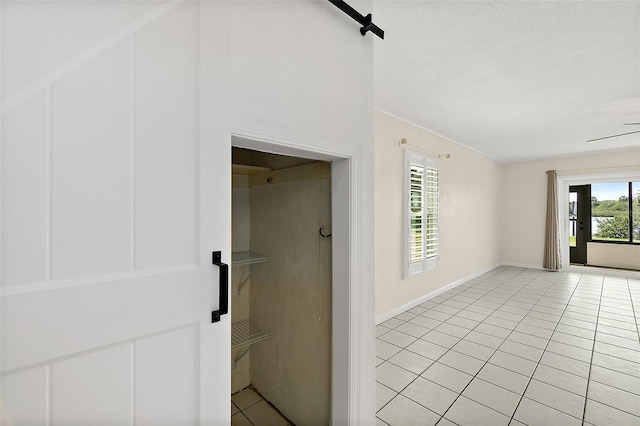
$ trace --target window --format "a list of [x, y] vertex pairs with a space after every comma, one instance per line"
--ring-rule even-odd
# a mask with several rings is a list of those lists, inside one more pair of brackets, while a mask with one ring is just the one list
[[406, 235], [405, 277], [436, 268], [438, 259], [438, 161], [409, 151], [405, 151], [405, 161]]
[[600, 183], [591, 185], [591, 207], [592, 241], [607, 242], [640, 242], [640, 182], [618, 182], [614, 183]]
[[631, 208], [632, 224], [632, 234], [633, 242], [640, 242], [640, 182], [633, 182], [631, 194], [632, 198]]

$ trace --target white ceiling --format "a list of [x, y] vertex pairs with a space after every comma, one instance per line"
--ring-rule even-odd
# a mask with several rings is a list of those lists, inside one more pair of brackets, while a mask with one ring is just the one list
[[640, 123], [640, 2], [524, 1], [493, 2], [421, 1], [374, 1], [373, 22], [385, 31], [385, 40], [374, 37], [375, 106], [501, 162], [508, 162], [562, 155], [621, 149], [640, 146], [640, 134], [631, 135], [587, 143], [591, 139], [638, 130], [640, 126], [628, 126], [623, 123]]

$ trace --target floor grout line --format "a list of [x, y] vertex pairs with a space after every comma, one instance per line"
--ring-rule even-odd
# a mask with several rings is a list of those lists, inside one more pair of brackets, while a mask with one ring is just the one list
[[[442, 415], [435, 413], [439, 418], [438, 423], [444, 420], [447, 413], [469, 385], [478, 375], [487, 364], [493, 364], [488, 361], [507, 341], [540, 351], [541, 355], [536, 362], [529, 358], [507, 352], [509, 355], [533, 362], [535, 362], [535, 367], [529, 378], [527, 386], [520, 396], [520, 400], [516, 406], [511, 416], [511, 421], [515, 420], [514, 416], [541, 361], [542, 356], [547, 352], [547, 348], [552, 341], [581, 350], [589, 350], [584, 347], [554, 339], [554, 333], [558, 332], [574, 337], [591, 341], [591, 361], [592, 361], [596, 342], [613, 347], [617, 347], [627, 350], [635, 351], [635, 349], [607, 342], [600, 342], [597, 338], [598, 333], [605, 334], [624, 339], [634, 341], [625, 335], [621, 336], [614, 334], [616, 327], [622, 331], [631, 331], [611, 324], [606, 324], [607, 332], [599, 331], [602, 302], [607, 299], [614, 299], [626, 306], [629, 299], [623, 298], [611, 297], [611, 293], [618, 296], [621, 294], [612, 291], [611, 287], [607, 288], [605, 279], [601, 276], [593, 276], [582, 274], [573, 274], [561, 275], [553, 280], [537, 280], [542, 276], [542, 272], [534, 275], [522, 273], [528, 269], [523, 269], [514, 274], [510, 272], [509, 277], [499, 277], [510, 268], [504, 268], [482, 279], [477, 278], [456, 288], [460, 291], [449, 291], [425, 302], [437, 303], [427, 308], [421, 304], [416, 306], [420, 312], [410, 312], [413, 316], [404, 320], [399, 320], [396, 326], [380, 334], [377, 339], [398, 348], [398, 352], [386, 359], [381, 359], [380, 365], [388, 363], [415, 375], [415, 378], [399, 391], [390, 388], [395, 395], [376, 412], [376, 414], [382, 410], [399, 394], [426, 409], [432, 411], [429, 407], [411, 399], [402, 393], [426, 371], [441, 360], [445, 355], [452, 351], [478, 360], [484, 363], [482, 367], [474, 374], [469, 382], [460, 392], [444, 387], [458, 394]], [[476, 328], [482, 324], [486, 324], [509, 331], [505, 337], [496, 336], [486, 333], [482, 333], [500, 340], [500, 345], [496, 348], [465, 339], [473, 331], [480, 333]], [[432, 361], [419, 375], [389, 360], [402, 351], [407, 351]], [[492, 354], [487, 360], [475, 357], [479, 354], [471, 355], [459, 351], [453, 348], [461, 341], [468, 341], [492, 350]], [[406, 349], [419, 340], [441, 347], [447, 351], [434, 360], [418, 352]], [[583, 312], [590, 309], [584, 306], [580, 306], [572, 301], [585, 304], [592, 304], [593, 307], [598, 306], [598, 310], [595, 319], [595, 323], [588, 322], [594, 325], [594, 329], [583, 328], [571, 323], [562, 322], [563, 318], [577, 322], [593, 316]], [[432, 318], [439, 323], [434, 328], [426, 327], [409, 322], [418, 317], [430, 318], [422, 314], [431, 310], [449, 316], [443, 320], [441, 315], [438, 319]], [[435, 330], [443, 324], [461, 327], [454, 322], [447, 322], [456, 317], [478, 323], [470, 330], [467, 323], [463, 328], [467, 331], [464, 335], [457, 333], [456, 329], [446, 330]], [[391, 330], [395, 330], [399, 333], [411, 338], [413, 341], [403, 347], [380, 339]], [[451, 336], [456, 339], [456, 343], [448, 347], [441, 342], [431, 341], [423, 338], [433, 330]], [[527, 343], [536, 343], [530, 340], [526, 343], [508, 339], [516, 333], [541, 339], [546, 342], [545, 347], [541, 348]], [[515, 329], [522, 324], [526, 324], [546, 330], [550, 332], [548, 339], [539, 335], [525, 331]], [[423, 328], [427, 331], [419, 337], [396, 329], [407, 323]], [[582, 418], [583, 423], [586, 410], [588, 389], [584, 391], [584, 395], [563, 388], [547, 382], [549, 386], [580, 396], [584, 399]], [[525, 318], [529, 318], [554, 323], [553, 329], [543, 328], [536, 324], [523, 323]], [[563, 296], [558, 285], [569, 285], [573, 287], [569, 297]], [[502, 318], [495, 313], [498, 312], [512, 314], [521, 318], [517, 321], [509, 315], [502, 315], [507, 318]], [[609, 383], [602, 383], [632, 395], [633, 393]], [[465, 311], [479, 314], [468, 319], [465, 315], [459, 315]], [[591, 377], [592, 362], [589, 362], [589, 372], [586, 378], [587, 387]], [[625, 373], [612, 368], [600, 366], [598, 367], [624, 375]], [[584, 376], [560, 369], [564, 373], [585, 379]], [[474, 401], [479, 404], [502, 415], [505, 415], [490, 406]], [[599, 293], [590, 291], [594, 284], [600, 287]], [[554, 353], [574, 360], [587, 363], [581, 359]], [[610, 301], [608, 308], [612, 310], [615, 309], [615, 301]], [[570, 280], [564, 280], [565, 277], [569, 278], [573, 276], [579, 276], [578, 281]], [[479, 312], [473, 311], [473, 305], [484, 308]], [[514, 392], [509, 389], [488, 381], [488, 382], [507, 391]], [[633, 295], [627, 282], [627, 289], [632, 297], [631, 304], [633, 308]], [[568, 311], [577, 314], [573, 319], [571, 315], [564, 316]], [[558, 316], [552, 310], [560, 311], [558, 304], [563, 307]], [[638, 324], [634, 309], [635, 326], [637, 332]], [[612, 324], [619, 320], [614, 317], [609, 319]], [[495, 318], [494, 322], [484, 322], [490, 317]], [[475, 289], [472, 296], [464, 292]], [[535, 401], [557, 411], [557, 408]], [[519, 276], [526, 276], [524, 281], [517, 280]], [[446, 309], [432, 309], [437, 306], [446, 307]], [[560, 410], [564, 414], [575, 418], [577, 417]], [[611, 408], [634, 415], [616, 407]], [[448, 301], [456, 302], [457, 307], [450, 303], [444, 303]], [[447, 367], [470, 374], [455, 367]], [[481, 301], [487, 302], [488, 306], [482, 306]], [[592, 339], [586, 338], [585, 335], [592, 334]], [[608, 357], [617, 357], [606, 353], [602, 353]], [[539, 318], [535, 315], [528, 315], [533, 312], [539, 314]], [[448, 334], [448, 331], [455, 332], [459, 335]], [[522, 306], [531, 305], [529, 310]], [[527, 313], [517, 312], [519, 308]], [[501, 309], [506, 306], [513, 309]], [[586, 330], [582, 334], [578, 329]], [[572, 343], [581, 343], [578, 339]], [[592, 278], [596, 278], [598, 282], [594, 282]], [[559, 326], [563, 326], [562, 330], [558, 330]], [[378, 382], [382, 385], [388, 387], [384, 383]], [[608, 405], [603, 402], [597, 401], [604, 405]], [[609, 310], [602, 310], [605, 314]], [[515, 370], [516, 374], [523, 374]], [[512, 305], [508, 302], [517, 302]], [[477, 320], [480, 315], [483, 319]], [[512, 328], [509, 323], [515, 324]], [[616, 358], [629, 361], [625, 358]], [[434, 380], [437, 385], [443, 386]], [[461, 308], [459, 303], [465, 305]], [[615, 315], [615, 311], [610, 313]], [[426, 380], [432, 380], [422, 377]], [[517, 282], [513, 282], [514, 278]]]
[[638, 336], [638, 340], [640, 343], [640, 326], [638, 323], [638, 317], [636, 314], [634, 305], [633, 300], [633, 294], [630, 287], [629, 279], [626, 279], [627, 286], [627, 290], [629, 294], [631, 307], [635, 321], [636, 325], [636, 332]]
[[293, 424], [287, 419], [284, 416], [277, 408], [260, 394], [253, 386], [254, 385], [249, 385], [240, 391], [234, 392], [232, 396], [241, 392], [250, 391], [258, 400], [254, 402], [243, 408], [240, 408], [240, 406], [232, 400], [231, 404], [239, 410], [234, 414], [231, 417], [241, 414], [251, 425], [256, 425], [246, 413], [247, 410], [255, 406], [261, 402], [265, 402], [269, 410], [270, 410], [284, 421], [285, 421], [288, 426], [293, 426]]
[[600, 313], [600, 308], [602, 300], [602, 295], [604, 291], [604, 287], [605, 281], [604, 277], [603, 277], [601, 285], [600, 298], [600, 302], [598, 306], [598, 322], [596, 322], [596, 326], [594, 334], [594, 338], [593, 345], [591, 353], [591, 357], [589, 365], [589, 368], [587, 380], [587, 384], [585, 392], [585, 401], [583, 409], [582, 424], [584, 426], [588, 399], [589, 386], [591, 374], [593, 363], [593, 358], [595, 350], [597, 331]]
[[[563, 313], [560, 317], [560, 320], [556, 323], [556, 327], [552, 331], [551, 335], [536, 364], [527, 384], [523, 390], [519, 400], [512, 414], [510, 422], [518, 419], [514, 419], [516, 413], [522, 401], [525, 397], [526, 392], [534, 378], [533, 378], [543, 357], [556, 329], [566, 310], [566, 307], [580, 285], [580, 280], [578, 280], [571, 294], [567, 300]], [[585, 406], [586, 404], [586, 393], [585, 395]], [[535, 402], [545, 405], [539, 401]], [[595, 334], [594, 336], [594, 342], [595, 340]], [[550, 407], [554, 409], [556, 408]], [[583, 415], [584, 418], [584, 412]]]
[[[381, 382], [377, 382], [393, 391], [394, 396], [377, 410], [376, 415], [399, 395], [432, 412], [433, 410], [402, 393], [420, 377], [443, 387], [441, 383], [421, 376], [450, 352], [470, 357], [484, 363], [460, 392], [444, 387], [456, 393], [456, 397], [442, 415], [435, 413], [441, 421], [472, 382], [487, 364], [495, 365], [489, 361], [507, 341], [541, 352], [537, 360], [503, 351], [513, 356], [536, 364], [511, 416], [511, 421], [515, 421], [514, 416], [541, 362], [543, 355], [547, 352], [586, 364], [582, 359], [547, 350], [550, 343], [554, 342], [584, 351], [589, 350], [577, 340], [570, 343], [553, 338], [556, 333], [590, 341], [591, 345], [588, 377], [554, 366], [546, 366], [586, 380], [587, 388], [582, 394], [539, 380], [549, 386], [583, 397], [582, 423], [586, 412], [587, 398], [596, 343], [626, 350], [640, 352], [633, 348], [615, 343], [634, 342], [627, 334], [633, 331], [615, 326], [626, 317], [635, 319], [636, 333], [639, 326], [630, 284], [626, 281], [630, 299], [618, 292], [617, 283], [607, 282], [605, 276], [572, 273], [559, 275], [552, 280], [544, 279], [544, 272], [538, 271], [533, 275], [527, 268], [511, 271], [507, 268], [502, 268], [491, 274], [485, 274], [422, 303], [400, 314], [409, 312], [402, 321], [394, 316], [393, 328], [381, 323], [384, 331], [375, 338], [398, 349], [396, 353], [386, 359], [378, 357], [382, 361], [379, 366], [387, 363], [416, 376], [398, 392]], [[428, 365], [419, 375], [390, 360], [403, 350], [430, 360]], [[482, 354], [470, 355], [453, 348], [462, 341], [471, 342], [491, 350], [492, 354], [488, 359], [476, 358]], [[436, 360], [407, 348], [420, 340], [445, 350]], [[465, 338], [474, 331], [500, 340], [500, 345], [495, 348]], [[411, 342], [402, 347], [382, 339], [392, 330], [408, 337]], [[453, 345], [445, 346], [444, 342], [431, 341], [424, 338], [433, 330], [456, 339]], [[504, 337], [496, 336], [476, 330], [483, 323], [509, 332]], [[397, 329], [406, 323], [425, 329], [425, 333], [418, 337]], [[526, 341], [525, 335], [546, 341], [544, 348], [527, 343], [537, 343], [530, 339], [525, 343], [509, 339], [517, 333]], [[410, 322], [418, 317], [429, 318], [438, 323], [434, 328]], [[615, 303], [627, 308], [630, 303], [634, 316], [615, 314]], [[528, 325], [549, 332], [549, 338], [541, 337], [544, 333], [533, 334], [529, 332], [535, 329], [515, 330], [521, 325]], [[600, 341], [598, 334], [605, 334], [622, 340], [613, 343]], [[593, 380], [631, 395], [636, 394], [602, 380]], [[458, 327], [467, 332], [463, 335], [455, 329], [435, 330], [444, 324]], [[634, 377], [610, 366], [597, 366], [606, 370]], [[535, 400], [535, 402], [572, 417], [578, 417]], [[608, 357], [634, 362], [620, 356], [597, 351]], [[542, 322], [535, 325], [535, 321], [546, 321], [553, 324], [553, 329], [545, 328]], [[579, 327], [580, 320], [593, 325], [594, 329]], [[500, 411], [474, 400], [474, 402], [502, 415]], [[490, 381], [484, 380], [493, 385], [510, 392], [518, 393]], [[440, 313], [433, 318], [422, 314], [430, 311]], [[596, 306], [595, 323], [587, 321], [595, 315], [584, 312], [592, 312]], [[625, 410], [597, 401], [614, 409], [636, 416]], [[560, 286], [572, 286], [570, 296], [565, 296], [569, 289], [563, 290]], [[464, 321], [448, 322], [455, 317]], [[602, 316], [609, 324], [600, 324]], [[600, 331], [600, 325], [606, 327], [606, 331]], [[599, 293], [592, 288], [599, 285]], [[455, 367], [447, 367], [469, 374]], [[464, 312], [478, 314], [465, 316]], [[621, 334], [613, 334], [617, 328]], [[475, 322], [473, 329], [467, 327]], [[474, 321], [461, 326], [466, 321]], [[512, 371], [508, 367], [497, 366]], [[523, 322], [528, 318], [533, 321]], [[513, 372], [522, 375], [518, 370]]]
[[[417, 380], [418, 377], [421, 377], [421, 374], [422, 374], [431, 367], [431, 365], [435, 364], [436, 363], [445, 355], [449, 352], [450, 348], [446, 348], [449, 349], [445, 352], [435, 360], [434, 361], [433, 363], [429, 365], [430, 366], [424, 369], [423, 372], [417, 375], [416, 378], [409, 382], [401, 391], [397, 392], [398, 395], [402, 394], [402, 392], [416, 380]], [[396, 397], [394, 397], [376, 411], [376, 415], [379, 412], [395, 398]], [[460, 392], [457, 397], [445, 412], [446, 415], [446, 413], [453, 403], [455, 403], [455, 402], [461, 394], [463, 392]], [[461, 337], [453, 336], [459, 339], [459, 341], [463, 340], [464, 338], [464, 336]], [[455, 296], [455, 295], [444, 299], [443, 302], [450, 299]], [[475, 326], [473, 329], [469, 330], [469, 331], [465, 336], [475, 329]], [[431, 411], [435, 413], [433, 410], [431, 410], [427, 407], [423, 407]], [[499, 308], [499, 306], [503, 306], [501, 305], [500, 305], [496, 308], [495, 308], [493, 312]], [[435, 327], [437, 328], [442, 324], [445, 322], [440, 322], [442, 323]], [[440, 415], [439, 413], [436, 413], [437, 414], [442, 417], [444, 417], [444, 414]], [[412, 398], [408, 398], [406, 395], [402, 395], [406, 398], [410, 399]], [[501, 287], [504, 283], [503, 282], [501, 286], [500, 284], [497, 288]], [[411, 400], [414, 402], [418, 404], [420, 404], [416, 401]], [[442, 297], [442, 295], [440, 295], [436, 297]], [[401, 350], [403, 349], [407, 349], [405, 348], [401, 348]], [[386, 363], [389, 360], [385, 360]], [[503, 304], [507, 302], [505, 300], [505, 302]], [[381, 364], [380, 364], [381, 366], [384, 362]], [[520, 272], [524, 272], [524, 269], [523, 271]], [[480, 325], [481, 323], [477, 324]], [[531, 281], [530, 279], [529, 283]], [[490, 290], [489, 294], [491, 292]], [[435, 329], [434, 327], [433, 331]], [[427, 358], [430, 359], [432, 358]], [[517, 273], [516, 275], [518, 275]], [[445, 292], [444, 294], [446, 294]], [[459, 294], [458, 292], [457, 294]], [[507, 300], [509, 300], [508, 298]], [[470, 303], [469, 305], [471, 305]], [[446, 334], [445, 332], [444, 334]], [[440, 346], [439, 344], [438, 346]], [[412, 352], [411, 350], [410, 352]], [[418, 355], [420, 355], [419, 353]], [[423, 356], [422, 354], [421, 356]], [[453, 368], [452, 366], [451, 368]], [[420, 405], [422, 405], [421, 403]], [[516, 293], [517, 295], [517, 292]], [[475, 376], [474, 377], [475, 379]], [[464, 389], [463, 390], [464, 392]], [[396, 396], [397, 398], [397, 395]]]
[[[490, 316], [497, 311], [514, 297], [519, 294], [528, 287], [528, 285], [535, 281], [536, 278], [540, 276], [543, 272], [539, 272], [526, 281], [522, 282], [522, 286], [516, 287], [520, 290], [513, 292], [509, 291], [504, 293], [511, 294], [507, 299], [495, 308], [489, 316]], [[478, 359], [484, 362], [483, 366], [478, 370], [466, 386], [458, 394], [458, 395], [445, 411], [442, 417], [444, 417], [448, 411], [455, 403], [473, 380], [477, 377], [477, 375], [482, 369], [487, 363], [488, 365], [490, 357], [486, 361]], [[543, 292], [539, 295], [538, 300], [542, 299], [547, 292], [554, 286], [557, 281], [559, 277], [554, 280], [549, 282], [549, 284]], [[515, 277], [526, 271], [527, 270], [523, 270], [516, 274], [508, 280], [495, 287], [494, 290], [502, 287], [506, 285]], [[466, 336], [476, 329], [479, 325], [484, 322], [481, 322], [478, 324], [462, 337], [453, 336], [459, 338], [458, 343], [463, 340]], [[446, 355], [449, 351], [453, 351], [457, 353], [461, 353], [454, 350], [452, 348], [448, 348], [448, 350], [439, 357], [434, 363], [439, 361], [439, 359]], [[418, 376], [402, 389], [399, 393], [400, 394], [417, 379], [417, 377], [422, 377], [419, 374]], [[501, 414], [501, 415], [505, 415], [498, 411], [479, 402], [474, 400], [475, 402]], [[512, 333], [515, 328], [515, 326], [508, 335], [503, 339], [503, 343], [507, 340], [509, 335]], [[492, 356], [499, 351], [499, 347], [494, 349], [493, 350]], [[526, 316], [525, 314], [517, 323], [516, 328]], [[534, 304], [527, 313], [531, 312], [535, 304]], [[466, 354], [462, 354], [470, 357], [477, 359], [477, 358]], [[382, 410], [385, 407], [383, 406], [378, 411]], [[421, 373], [422, 375], [429, 367]], [[472, 304], [472, 303], [467, 305], [467, 307]], [[385, 406], [390, 402], [389, 400]], [[488, 293], [489, 295], [493, 290]], [[452, 299], [449, 298], [445, 300]], [[419, 404], [416, 400], [415, 402]], [[424, 407], [428, 409], [428, 407]]]
[[[462, 395], [469, 385], [476, 379], [479, 372], [488, 364], [490, 364], [489, 360], [499, 351], [501, 346], [508, 340], [508, 338], [513, 332], [517, 326], [521, 324], [523, 319], [527, 316], [525, 314], [523, 317], [513, 329], [512, 328], [510, 332], [504, 339], [503, 337], [503, 341], [500, 346], [494, 350], [491, 356], [485, 361], [483, 365], [473, 377], [466, 386], [462, 390], [458, 395], [456, 398], [449, 407], [443, 416], [443, 418], [446, 414], [451, 408], [455, 403]], [[513, 421], [513, 414], [514, 416], [516, 409], [517, 411], [517, 404], [516, 407], [513, 412], [511, 416], [508, 416], [503, 413], [496, 410], [490, 407], [487, 407], [488, 408], [510, 418], [509, 422]], [[542, 293], [538, 299], [539, 300], [551, 289], [557, 280], [556, 278], [556, 280], [552, 282], [550, 286]], [[519, 293], [521, 292], [519, 291], [518, 291], [508, 299], [501, 305], [500, 306], [502, 306], [508, 302], [513, 297]], [[486, 407], [487, 406], [486, 405], [482, 403], [469, 398], [470, 399], [477, 403]], [[527, 285], [534, 281], [535, 277], [526, 283]], [[532, 307], [527, 313], [531, 312], [532, 308], [533, 310], [533, 305]], [[498, 311], [499, 307], [495, 310]], [[492, 383], [490, 383], [493, 385], [498, 386]], [[539, 273], [536, 277], [540, 275]], [[526, 288], [526, 286], [522, 288]], [[512, 355], [514, 354], [509, 354]], [[513, 355], [516, 356], [518, 355]], [[491, 364], [494, 365], [496, 364]]]

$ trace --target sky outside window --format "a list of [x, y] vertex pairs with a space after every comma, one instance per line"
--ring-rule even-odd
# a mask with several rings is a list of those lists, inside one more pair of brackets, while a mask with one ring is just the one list
[[628, 196], [628, 182], [619, 182], [615, 183], [600, 183], [591, 185], [591, 189], [592, 197], [596, 197], [598, 201], [611, 200], [618, 201], [620, 196]]
[[617, 182], [615, 183], [600, 183], [591, 185], [592, 207], [592, 239], [604, 241], [617, 241], [621, 242], [630, 240], [629, 229], [629, 182]]

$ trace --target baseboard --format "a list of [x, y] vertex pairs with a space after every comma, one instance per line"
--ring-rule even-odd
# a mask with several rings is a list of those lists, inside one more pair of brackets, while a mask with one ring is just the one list
[[[590, 274], [597, 274], [606, 276], [636, 279], [640, 279], [640, 271], [593, 266], [568, 265], [570, 266], [554, 272], [574, 272]], [[527, 268], [530, 269], [550, 271], [544, 268], [540, 265], [523, 264], [510, 262], [502, 262], [501, 265], [507, 266]]]
[[541, 265], [526, 264], [510, 262], [502, 262], [501, 265], [506, 266], [517, 267], [530, 269], [539, 270], [544, 270], [543, 266]]
[[619, 277], [640, 280], [640, 271], [616, 269], [594, 266], [588, 266], [570, 265], [562, 271], [582, 273], [589, 274], [594, 274], [615, 277]]
[[426, 301], [462, 284], [468, 281], [478, 277], [488, 272], [489, 272], [502, 265], [503, 264], [496, 264], [477, 272], [457, 280], [423, 296], [408, 303], [376, 317], [375, 323], [377, 325]]

